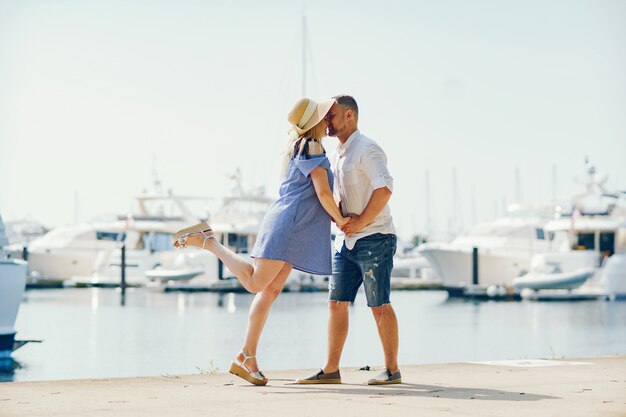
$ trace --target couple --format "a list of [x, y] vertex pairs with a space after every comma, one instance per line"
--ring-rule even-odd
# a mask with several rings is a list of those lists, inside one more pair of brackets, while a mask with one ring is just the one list
[[[278, 200], [271, 205], [262, 222], [252, 254], [253, 263], [246, 261], [224, 246], [216, 239], [209, 224], [204, 222], [179, 231], [174, 237], [174, 246], [196, 246], [214, 253], [239, 280], [245, 289], [256, 294], [250, 308], [248, 325], [243, 348], [230, 367], [230, 372], [255, 385], [265, 385], [269, 380], [259, 369], [256, 359], [257, 344], [272, 304], [280, 293], [292, 268], [313, 274], [332, 275], [329, 284], [329, 310], [327, 360], [325, 366], [308, 378], [297, 380], [297, 384], [341, 384], [339, 362], [348, 331], [348, 305], [354, 301], [359, 287], [363, 282], [368, 305], [372, 310], [384, 352], [386, 368], [367, 383], [371, 385], [393, 384], [402, 382], [397, 362], [398, 342], [398, 326], [396, 316], [389, 300], [391, 271], [396, 245], [395, 231], [387, 202], [392, 194], [393, 180], [387, 169], [386, 156], [381, 147], [358, 130], [358, 105], [352, 96], [342, 95], [319, 103], [307, 98], [299, 99], [287, 117], [292, 126], [290, 139], [283, 158], [283, 177]], [[338, 137], [340, 143], [330, 162], [321, 143], [325, 135]], [[331, 218], [341, 230], [335, 240], [331, 269]]]

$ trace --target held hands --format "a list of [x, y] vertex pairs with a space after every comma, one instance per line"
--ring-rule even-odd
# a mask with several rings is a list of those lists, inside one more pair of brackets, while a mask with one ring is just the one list
[[351, 218], [349, 217], [343, 217], [336, 221], [335, 222], [340, 229], [343, 229], [344, 226], [351, 221]]
[[349, 221], [342, 225], [338, 224], [341, 230], [348, 236], [354, 235], [364, 228], [365, 226], [361, 220], [360, 216], [355, 214], [349, 213]]

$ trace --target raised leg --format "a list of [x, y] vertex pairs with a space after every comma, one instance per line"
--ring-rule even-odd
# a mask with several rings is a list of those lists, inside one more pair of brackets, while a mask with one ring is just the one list
[[287, 262], [260, 258], [255, 259], [253, 264], [239, 256], [231, 250], [224, 246], [217, 239], [209, 239], [205, 241], [203, 236], [199, 234], [188, 236], [187, 243], [188, 246], [194, 246], [206, 249], [216, 255], [238, 279], [247, 291], [254, 293], [258, 293], [264, 290], [277, 276]]

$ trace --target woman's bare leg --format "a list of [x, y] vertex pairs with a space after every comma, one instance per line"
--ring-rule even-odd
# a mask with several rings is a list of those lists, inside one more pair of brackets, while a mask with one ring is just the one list
[[239, 256], [231, 250], [222, 245], [217, 239], [211, 238], [204, 242], [204, 237], [199, 234], [188, 236], [186, 244], [189, 246], [194, 246], [202, 248], [203, 244], [205, 249], [211, 252], [219, 258], [238, 279], [246, 290], [253, 293], [258, 293], [264, 290], [277, 276], [286, 263], [282, 261], [259, 258], [255, 259], [254, 264], [247, 261]]
[[[248, 323], [245, 340], [242, 349], [245, 354], [249, 356], [256, 356], [258, 343], [265, 323], [272, 305], [282, 290], [292, 268], [291, 264], [285, 263], [275, 279], [262, 291], [257, 293], [250, 307]], [[252, 372], [258, 372], [259, 370], [256, 359], [250, 359], [246, 361], [245, 366]], [[244, 359], [244, 356], [240, 354], [236, 357], [241, 363]]]

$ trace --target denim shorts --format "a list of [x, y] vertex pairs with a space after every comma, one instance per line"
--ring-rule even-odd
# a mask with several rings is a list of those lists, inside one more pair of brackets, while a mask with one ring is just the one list
[[337, 301], [354, 302], [359, 288], [363, 282], [368, 306], [371, 307], [378, 307], [384, 304], [389, 304], [391, 271], [393, 267], [393, 257], [396, 251], [397, 237], [393, 234], [382, 234], [378, 233], [358, 239], [352, 250], [347, 249], [344, 242], [340, 252], [335, 251], [333, 261], [333, 273], [330, 279], [329, 288], [329, 301]]

